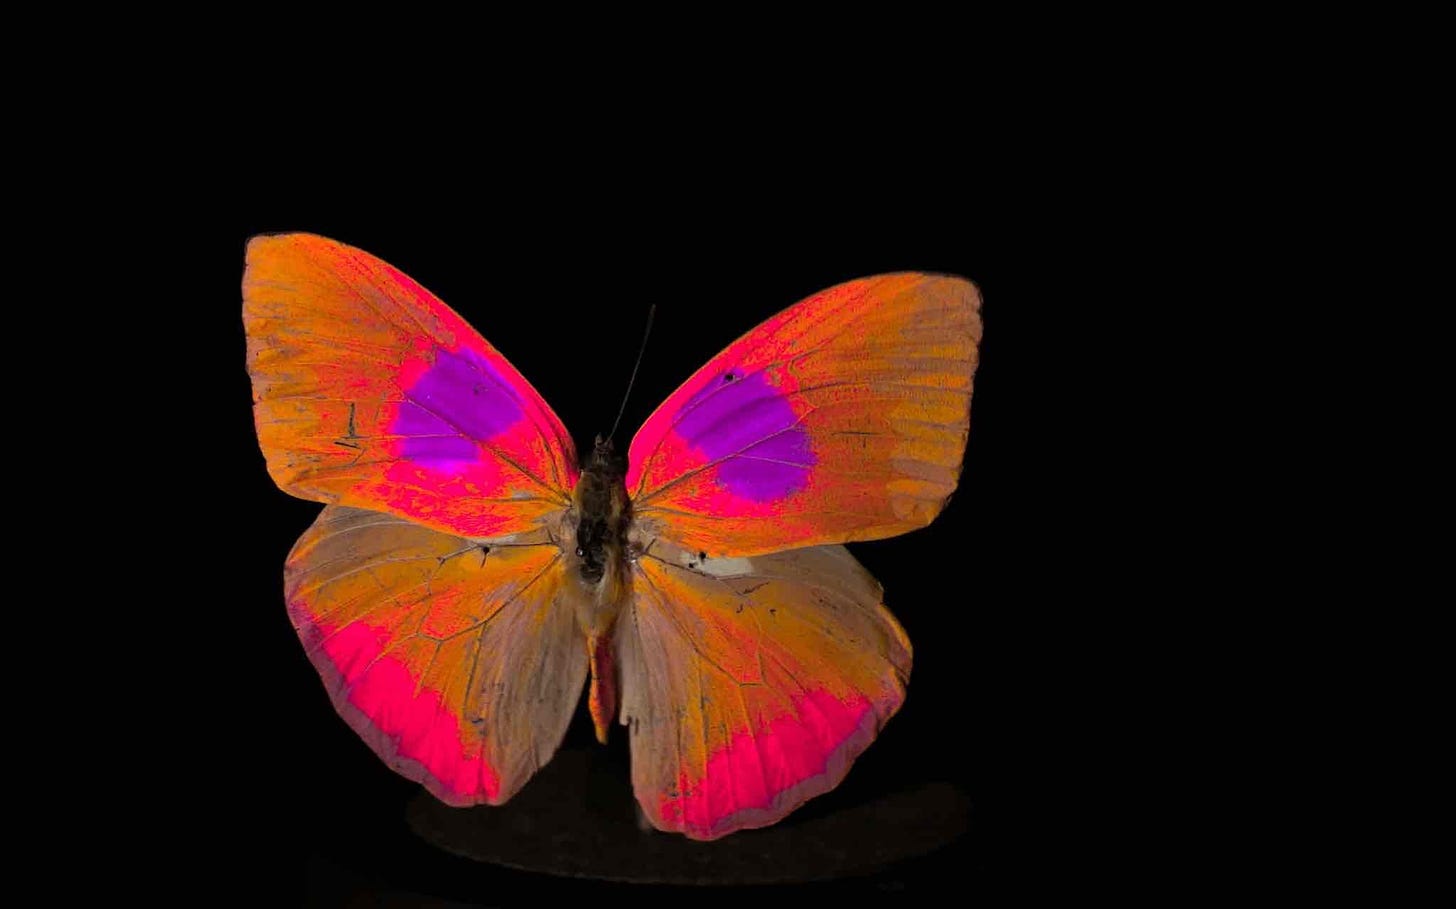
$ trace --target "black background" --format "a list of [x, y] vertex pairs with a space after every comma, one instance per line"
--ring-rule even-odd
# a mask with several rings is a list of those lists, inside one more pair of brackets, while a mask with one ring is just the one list
[[[810, 293], [854, 277], [909, 268], [963, 275], [981, 287], [985, 327], [964, 474], [949, 507], [929, 529], [850, 548], [877, 578], [916, 650], [907, 703], [838, 789], [811, 804], [816, 812], [866, 799], [912, 781], [950, 780], [972, 797], [970, 832], [934, 855], [846, 881], [805, 885], [807, 891], [929, 892], [947, 883], [974, 891], [1016, 886], [1010, 869], [1045, 804], [1029, 793], [1049, 783], [1041, 707], [1052, 684], [1039, 635], [1051, 631], [1062, 605], [1035, 593], [1057, 569], [1046, 557], [1055, 506], [1044, 482], [1046, 454], [1031, 429], [1054, 418], [1037, 400], [1041, 334], [1071, 304], [1049, 297], [1036, 207], [1017, 204], [1017, 191], [983, 174], [960, 185], [890, 189], [870, 200], [843, 192], [833, 199], [701, 197], [640, 210], [629, 186], [605, 195], [558, 195], [506, 206], [490, 195], [395, 188], [388, 204], [339, 207], [304, 198], [240, 192], [187, 240], [192, 363], [187, 381], [212, 403], [170, 416], [204, 442], [186, 526], [202, 552], [186, 569], [182, 646], [166, 648], [165, 676], [189, 679], [191, 709], [167, 729], [205, 758], [168, 772], [173, 789], [196, 794], [183, 835], [196, 835], [223, 870], [215, 886], [255, 888], [281, 902], [333, 903], [377, 893], [406, 904], [434, 899], [504, 904], [630, 889], [483, 866], [437, 852], [408, 834], [402, 812], [419, 787], [390, 772], [337, 717], [287, 621], [282, 599], [282, 565], [288, 550], [321, 507], [280, 493], [268, 477], [253, 430], [239, 301], [245, 242], [259, 232], [311, 231], [360, 247], [405, 271], [458, 311], [521, 371], [559, 415], [581, 450], [611, 425], [630, 373], [650, 304], [657, 318], [617, 439], [623, 446], [654, 407], [705, 361], [755, 324]], [[617, 733], [607, 750], [629, 788], [625, 737]], [[566, 742], [585, 747], [593, 741], [583, 705]]]

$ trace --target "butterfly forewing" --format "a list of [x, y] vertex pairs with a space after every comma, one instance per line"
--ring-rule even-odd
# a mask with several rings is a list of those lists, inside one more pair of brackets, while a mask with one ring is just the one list
[[981, 328], [978, 290], [968, 281], [952, 277], [905, 272], [852, 281], [821, 292], [772, 317], [728, 347], [683, 384], [646, 422], [631, 443], [627, 482], [639, 525], [685, 548], [715, 556], [751, 555], [805, 546], [889, 537], [929, 524], [956, 486], [968, 432], [971, 394]]
[[572, 442], [553, 412], [513, 366], [462, 319], [420, 285], [380, 259], [343, 244], [305, 233], [255, 237], [249, 244], [243, 285], [244, 313], [257, 433], [273, 479], [287, 492], [307, 499], [388, 512], [443, 531], [478, 538], [499, 538], [534, 530], [567, 508], [576, 474]]

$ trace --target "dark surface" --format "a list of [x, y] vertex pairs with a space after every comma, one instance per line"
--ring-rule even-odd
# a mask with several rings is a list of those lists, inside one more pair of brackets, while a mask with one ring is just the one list
[[[280, 195], [238, 196], [223, 217], [187, 237], [188, 370], [173, 379], [204, 389], [211, 406], [169, 414], [195, 472], [177, 509], [184, 540], [163, 608], [152, 691], [176, 692], [154, 718], [169, 746], [153, 791], [182, 810], [173, 840], [213, 871], [175, 888], [195, 897], [255, 890], [272, 905], [505, 905], [616, 894], [708, 897], [706, 888], [644, 887], [619, 881], [779, 881], [771, 889], [816, 894], [983, 892], [1008, 887], [1006, 857], [1017, 853], [1024, 828], [1044, 823], [1034, 798], [1063, 757], [1042, 751], [1048, 718], [1036, 706], [1054, 684], [1042, 645], [1070, 606], [1031, 593], [1058, 566], [1044, 559], [1047, 538], [1060, 533], [1040, 492], [1044, 452], [1031, 449], [1027, 429], [1054, 416], [1027, 404], [1033, 331], [1055, 315], [1033, 287], [1043, 263], [1030, 253], [1029, 215], [998, 220], [985, 187], [968, 177], [920, 198], [890, 197], [873, 206], [781, 202], [771, 209], [724, 206], [623, 221], [621, 208], [576, 198], [504, 211], [443, 196], [360, 215]], [[910, 634], [915, 660], [905, 706], [834, 791], [810, 802], [773, 833], [745, 833], [710, 845], [635, 831], [625, 737], [615, 727], [608, 747], [595, 745], [583, 698], [561, 762], [528, 785], [501, 820], [462, 830], [445, 810], [420, 806], [421, 788], [391, 773], [335, 714], [287, 619], [282, 599], [283, 557], [321, 507], [280, 493], [269, 479], [253, 432], [240, 311], [244, 243], [253, 233], [304, 229], [359, 246], [407, 272], [461, 313], [525, 375], [560, 416], [584, 452], [615, 417], [650, 304], [657, 303], [656, 325], [616, 442], [623, 448], [650, 411], [696, 368], [759, 321], [815, 291], [863, 275], [910, 268], [966, 275], [985, 296], [985, 332], [964, 475], [950, 506], [931, 527], [903, 537], [849, 547], [884, 586], [887, 604]], [[573, 850], [592, 850], [607, 821], [629, 831], [597, 855], [543, 859], [548, 842]], [[576, 773], [574, 761], [589, 767], [589, 797], [550, 785], [551, 775]], [[438, 848], [411, 830], [407, 816], [457, 853]], [[588, 871], [618, 883], [559, 876]], [[506, 843], [501, 834], [528, 829], [531, 835]]]
[[617, 767], [598, 749], [571, 748], [560, 751], [535, 782], [504, 807], [453, 810], [423, 791], [410, 801], [408, 825], [422, 839], [452, 854], [530, 872], [631, 883], [708, 885], [797, 883], [876, 874], [901, 861], [929, 854], [966, 835], [970, 805], [964, 793], [948, 783], [921, 783], [900, 787], [826, 811], [803, 810], [770, 827], [737, 833], [708, 844], [658, 832], [637, 817], [630, 791], [621, 785]]

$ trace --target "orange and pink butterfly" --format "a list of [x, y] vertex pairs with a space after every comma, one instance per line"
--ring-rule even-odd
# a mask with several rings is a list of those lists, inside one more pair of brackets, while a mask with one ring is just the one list
[[911, 642], [883, 603], [881, 587], [841, 544], [890, 537], [923, 527], [942, 511], [961, 474], [981, 331], [979, 292], [964, 278], [918, 273], [878, 275], [825, 289], [763, 322], [697, 371], [647, 419], [622, 456], [604, 439], [582, 460], [557, 416], [520, 373], [463, 319], [407, 275], [359, 249], [310, 234], [256, 236], [248, 245], [242, 297], [256, 429], [270, 475], [284, 492], [327, 505], [285, 560], [285, 598], [290, 617], [338, 712], [388, 765], [451, 805], [502, 804], [518, 791], [560, 746], [584, 690], [600, 741], [615, 722], [628, 728], [636, 799], [651, 825], [703, 840], [773, 823], [836, 785], [903, 702], [911, 666]]

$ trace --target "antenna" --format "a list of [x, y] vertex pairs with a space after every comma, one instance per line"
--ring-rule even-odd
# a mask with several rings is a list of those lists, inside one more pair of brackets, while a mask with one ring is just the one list
[[656, 305], [652, 304], [649, 310], [641, 346], [630, 378], [629, 383], [616, 419], [611, 430], [608, 435], [609, 440], [614, 437], [623, 415], [643, 357], [655, 314]]

